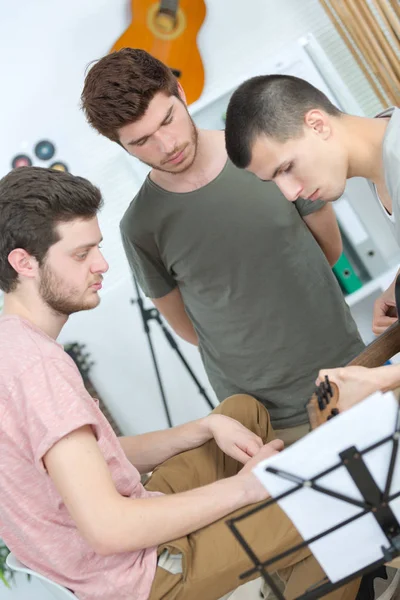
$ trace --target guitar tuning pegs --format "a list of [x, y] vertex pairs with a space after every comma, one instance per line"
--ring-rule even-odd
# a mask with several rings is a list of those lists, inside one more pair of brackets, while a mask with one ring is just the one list
[[339, 410], [337, 408], [333, 408], [331, 411], [330, 415], [327, 418], [327, 420], [329, 420], [333, 418], [339, 414]]
[[327, 391], [332, 398], [333, 394], [332, 388], [328, 377], [326, 374], [325, 379], [325, 384]]
[[324, 380], [318, 385], [316, 389], [316, 393], [318, 401], [318, 406], [321, 411], [325, 409], [327, 404], [329, 404], [332, 396], [333, 398], [333, 391], [328, 377], [326, 375]]
[[318, 403], [319, 408], [321, 411], [324, 410], [324, 409], [326, 405], [323, 393], [320, 387], [321, 386], [317, 387], [316, 392]]

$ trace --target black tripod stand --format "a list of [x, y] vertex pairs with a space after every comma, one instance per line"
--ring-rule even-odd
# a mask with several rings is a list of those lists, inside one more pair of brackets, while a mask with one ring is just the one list
[[159, 311], [155, 308], [145, 308], [139, 287], [135, 277], [133, 277], [136, 293], [136, 299], [131, 299], [132, 304], [138, 304], [142, 319], [144, 328], [148, 341], [151, 353], [155, 371], [165, 412], [169, 427], [172, 427], [172, 422], [166, 397], [165, 391], [151, 337], [149, 325], [149, 321], [154, 320], [158, 323], [166, 339], [173, 350], [175, 350], [183, 364], [198, 388], [199, 392], [204, 398], [212, 410], [214, 408], [213, 404], [185, 358], [182, 354], [174, 338], [165, 326], [160, 316]]

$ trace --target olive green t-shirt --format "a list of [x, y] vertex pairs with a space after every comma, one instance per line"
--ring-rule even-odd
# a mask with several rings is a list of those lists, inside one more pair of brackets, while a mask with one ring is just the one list
[[287, 201], [273, 183], [262, 181], [228, 161], [221, 173], [206, 186], [188, 193], [174, 193], [161, 189], [148, 177], [121, 221], [122, 238], [129, 263], [144, 293], [151, 298], [163, 297], [178, 285], [188, 314], [197, 332], [202, 359], [211, 384], [220, 401], [234, 393], [249, 393], [259, 399], [269, 410], [273, 425], [279, 429], [307, 422], [306, 404], [313, 392], [319, 368], [343, 365], [361, 351], [363, 345], [337, 282], [323, 253], [301, 217], [321, 208], [323, 203], [300, 200], [294, 204]]

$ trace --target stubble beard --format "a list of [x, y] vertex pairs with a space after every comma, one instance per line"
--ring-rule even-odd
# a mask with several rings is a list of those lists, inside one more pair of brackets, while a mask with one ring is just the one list
[[39, 288], [39, 293], [42, 299], [49, 308], [56, 314], [64, 316], [69, 316], [74, 313], [94, 308], [99, 304], [100, 300], [99, 296], [93, 292], [93, 298], [91, 302], [82, 298], [82, 293], [76, 288], [67, 286], [64, 281], [59, 278], [47, 265], [42, 266], [41, 278]]

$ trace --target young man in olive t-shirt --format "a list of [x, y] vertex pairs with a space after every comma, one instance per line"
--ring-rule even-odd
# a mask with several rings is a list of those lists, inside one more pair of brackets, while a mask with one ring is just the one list
[[121, 222], [124, 247], [133, 272], [145, 293], [182, 338], [198, 346], [209, 378], [219, 400], [239, 392], [250, 393], [267, 407], [277, 434], [288, 444], [309, 430], [305, 406], [313, 391], [315, 378], [321, 365], [343, 366], [364, 347], [331, 268], [341, 254], [340, 234], [331, 206], [299, 199], [295, 206], [286, 202], [272, 183], [265, 183], [233, 166], [226, 155], [224, 132], [198, 130], [188, 114], [183, 90], [168, 68], [142, 50], [125, 49], [102, 58], [88, 73], [82, 96], [86, 116], [93, 127], [153, 168]]

